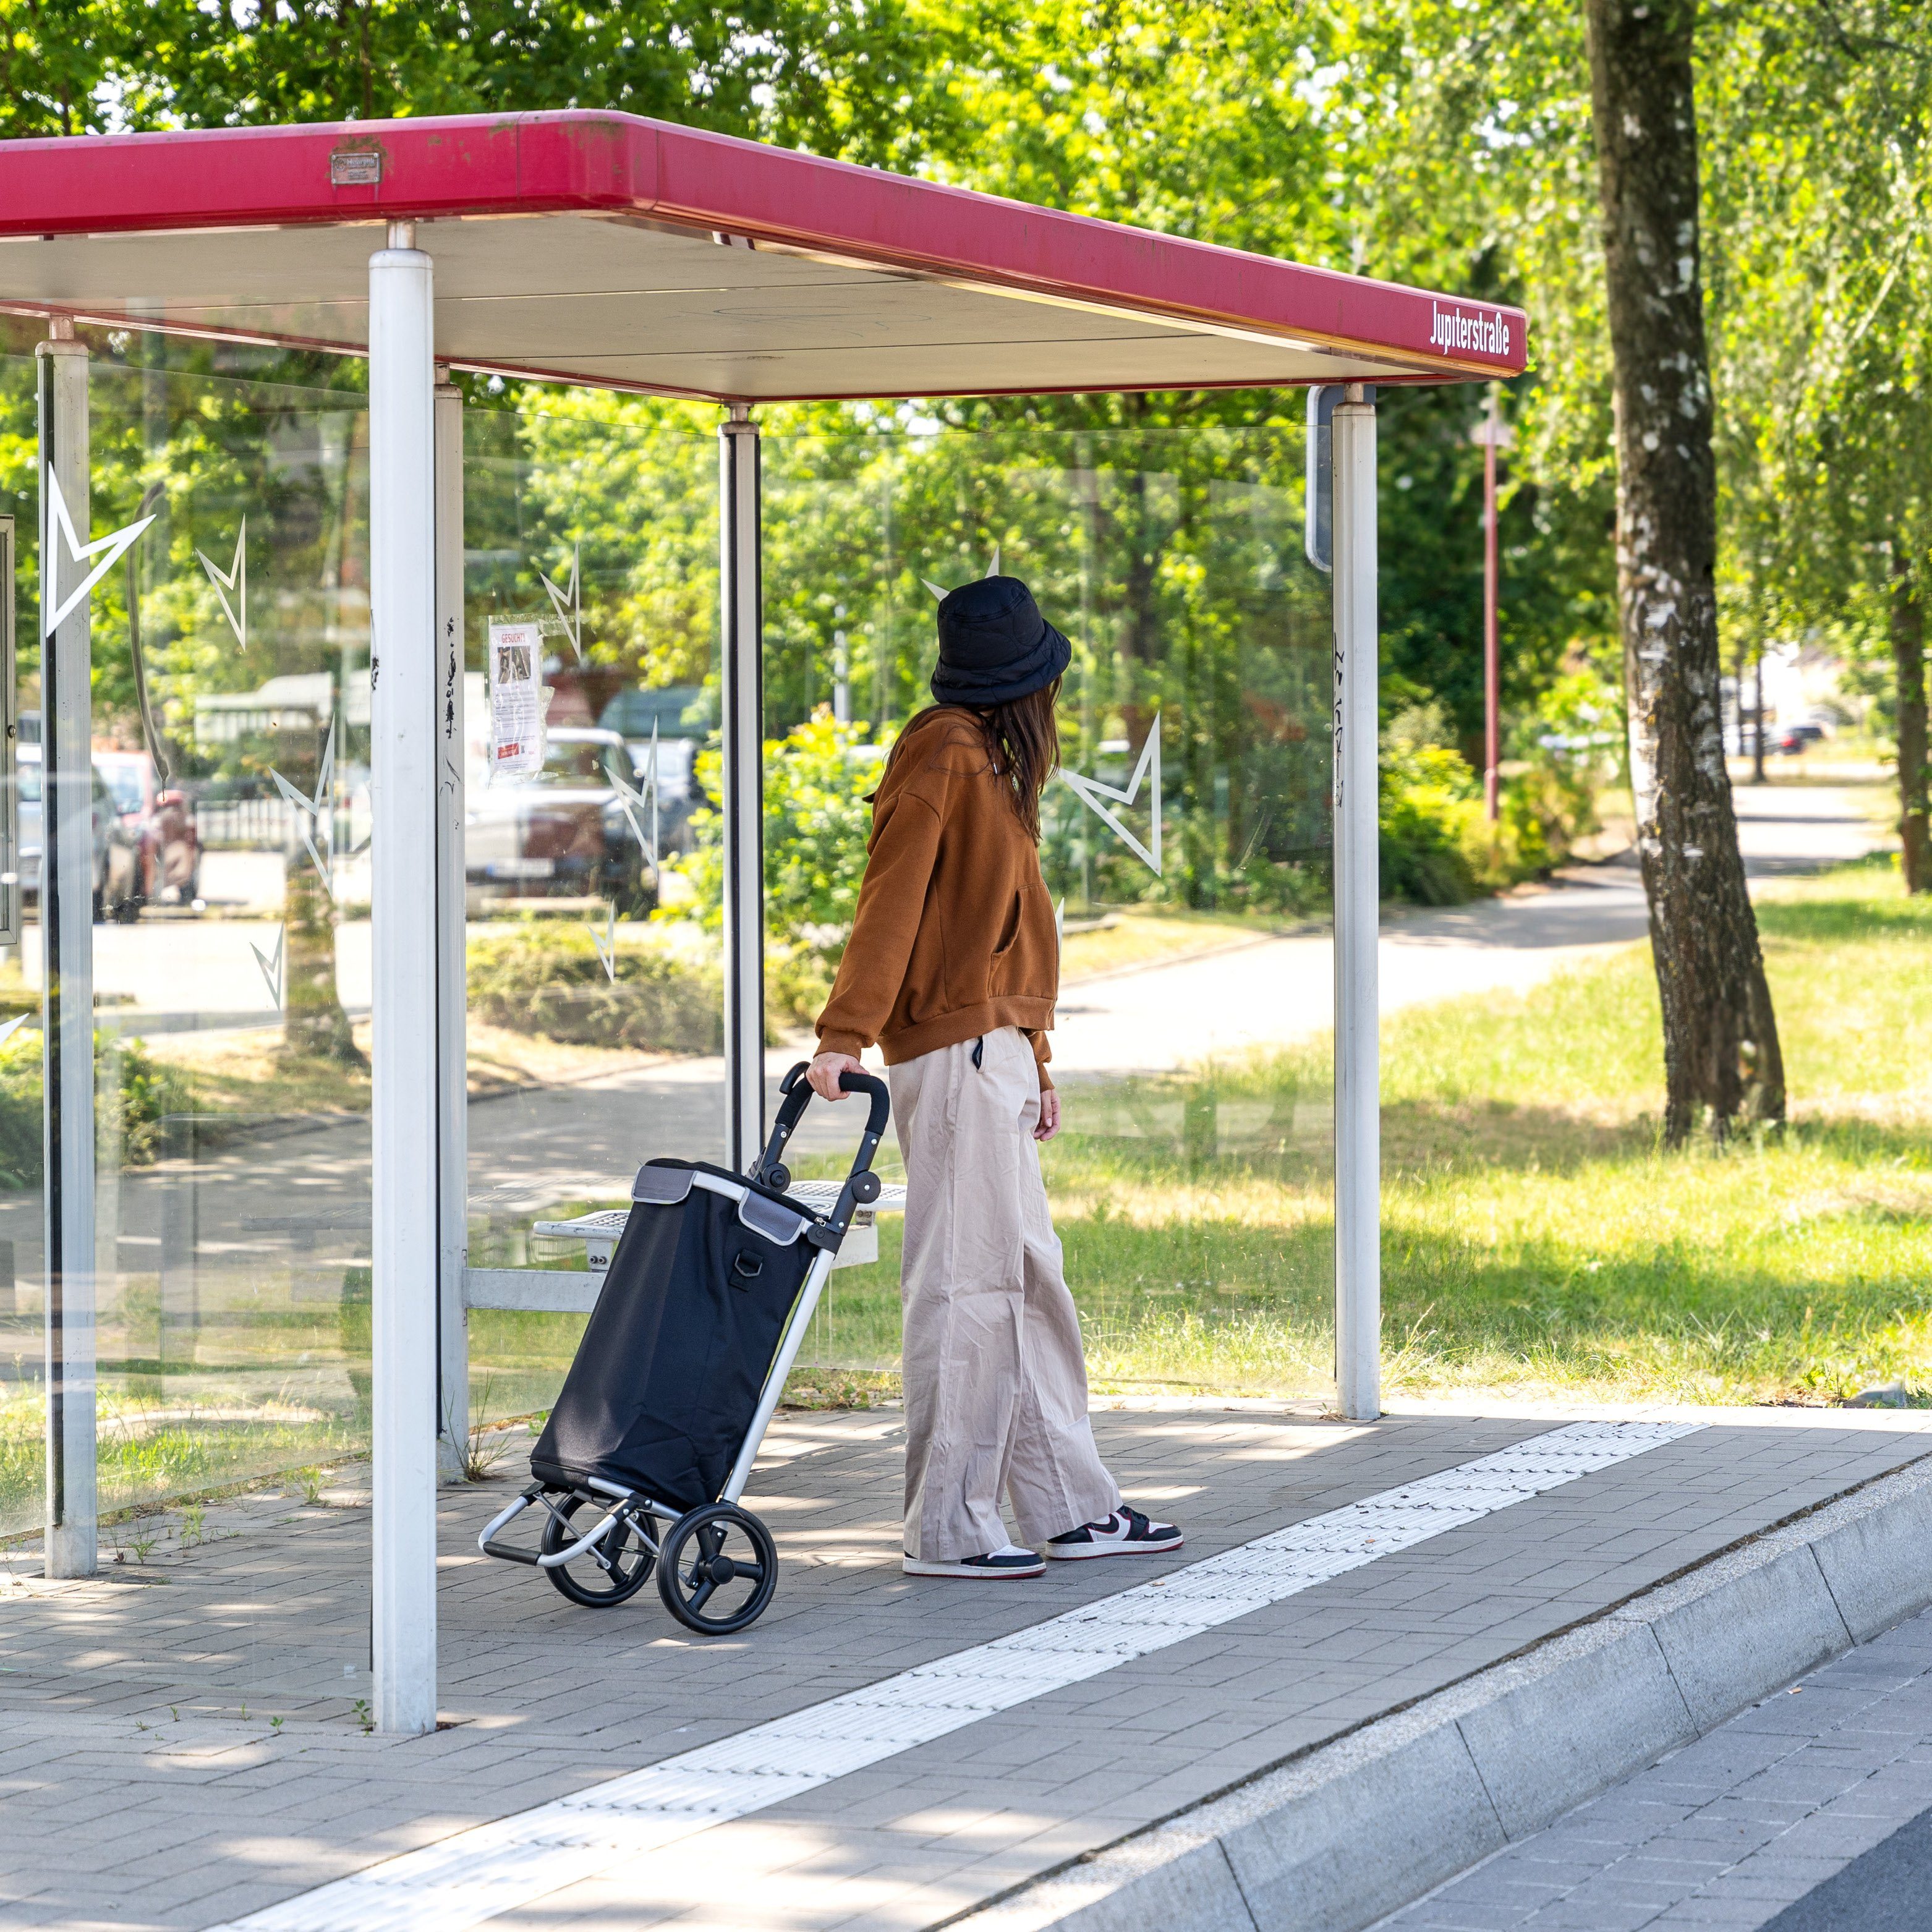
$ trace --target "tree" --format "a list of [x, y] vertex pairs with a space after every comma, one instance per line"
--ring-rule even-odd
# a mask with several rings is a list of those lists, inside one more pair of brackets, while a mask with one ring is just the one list
[[1699, 261], [1700, 206], [1693, 57], [1695, 0], [1586, 0], [1618, 454], [1618, 564], [1633, 790], [1664, 1034], [1666, 1143], [1682, 1144], [1702, 1108], [1720, 1136], [1740, 1118], [1780, 1121], [1786, 1107], [1780, 1047], [1738, 844], [1723, 740], [1716, 588], [1717, 498], [1712, 396]]

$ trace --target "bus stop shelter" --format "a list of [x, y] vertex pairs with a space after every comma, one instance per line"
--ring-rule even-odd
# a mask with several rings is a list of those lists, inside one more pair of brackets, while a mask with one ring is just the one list
[[723, 409], [719, 430], [727, 1150], [746, 1166], [757, 1150], [764, 1100], [759, 435], [756, 406], [784, 400], [1334, 386], [1336, 1376], [1342, 1408], [1351, 1418], [1378, 1412], [1376, 388], [1515, 374], [1525, 365], [1520, 312], [1268, 259], [622, 115], [565, 112], [13, 142], [0, 150], [0, 308], [39, 319], [41, 614], [46, 830], [43, 919], [50, 1576], [87, 1576], [96, 1564], [93, 1298], [95, 1291], [89, 596], [132, 539], [125, 530], [96, 536], [89, 510], [88, 356], [76, 325], [178, 334], [368, 358], [370, 497], [373, 972], [372, 1376], [375, 1718], [386, 1730], [420, 1732], [436, 1721], [435, 1494], [440, 1438], [460, 1433], [466, 1415], [461, 397], [442, 372], [469, 371], [708, 401]]

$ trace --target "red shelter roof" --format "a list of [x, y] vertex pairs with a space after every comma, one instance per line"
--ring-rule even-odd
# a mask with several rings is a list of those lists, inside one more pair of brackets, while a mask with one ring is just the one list
[[733, 400], [1466, 380], [1520, 372], [1527, 350], [1522, 312], [1274, 260], [622, 114], [569, 112], [22, 141], [0, 144], [0, 308], [358, 352], [366, 344], [367, 263], [389, 219], [412, 219], [435, 263], [437, 356], [452, 364], [603, 386]]

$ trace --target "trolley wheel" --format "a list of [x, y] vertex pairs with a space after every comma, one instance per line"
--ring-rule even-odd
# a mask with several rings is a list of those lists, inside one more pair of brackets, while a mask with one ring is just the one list
[[[633, 1522], [620, 1519], [598, 1544], [568, 1564], [550, 1567], [544, 1570], [554, 1587], [572, 1602], [589, 1608], [614, 1607], [634, 1596], [649, 1580], [656, 1559]], [[608, 1504], [590, 1504], [581, 1496], [572, 1496], [556, 1505], [556, 1514], [548, 1515], [540, 1538], [540, 1551], [548, 1556], [566, 1546], [602, 1514]], [[580, 1510], [585, 1513], [582, 1522], [571, 1522]]]
[[730, 1634], [748, 1627], [767, 1607], [776, 1586], [776, 1554], [770, 1533], [758, 1517], [732, 1504], [716, 1502], [688, 1512], [674, 1523], [663, 1538], [658, 1570], [658, 1590], [665, 1606], [680, 1622], [702, 1634]]

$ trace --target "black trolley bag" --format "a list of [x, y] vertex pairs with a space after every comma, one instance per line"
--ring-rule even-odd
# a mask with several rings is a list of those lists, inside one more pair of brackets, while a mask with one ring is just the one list
[[[856, 1156], [832, 1209], [823, 1216], [787, 1192], [792, 1179], [782, 1156], [812, 1095], [802, 1063], [787, 1074], [772, 1135], [750, 1178], [706, 1162], [658, 1158], [638, 1170], [628, 1219], [564, 1385], [530, 1456], [531, 1483], [480, 1534], [483, 1553], [541, 1568], [566, 1598], [590, 1607], [612, 1607], [634, 1595], [655, 1570], [662, 1601], [679, 1622], [705, 1634], [743, 1630], [767, 1607], [776, 1583], [776, 1553], [768, 1528], [738, 1501], [854, 1211], [880, 1192], [871, 1164], [890, 1115], [885, 1083], [866, 1073], [844, 1072], [841, 1085], [869, 1096], [869, 1114]], [[546, 1513], [536, 1552], [500, 1541], [500, 1532], [532, 1506]]]

